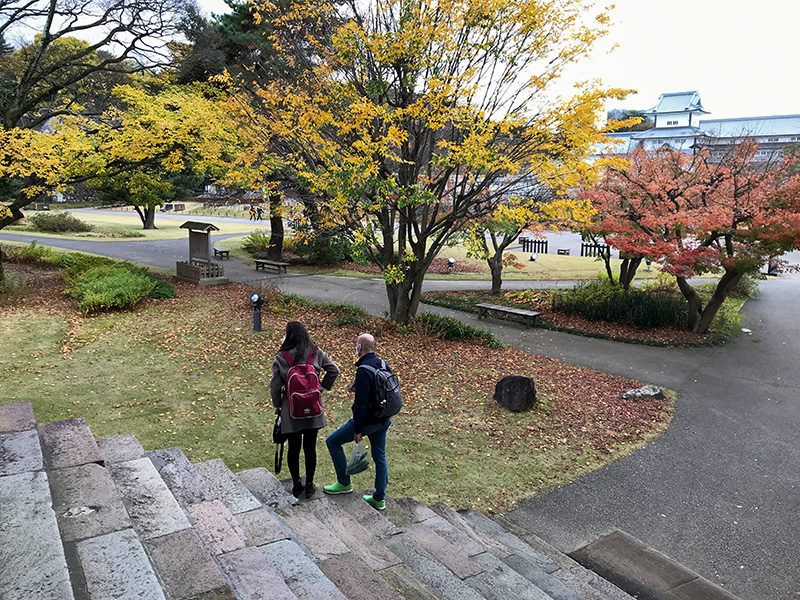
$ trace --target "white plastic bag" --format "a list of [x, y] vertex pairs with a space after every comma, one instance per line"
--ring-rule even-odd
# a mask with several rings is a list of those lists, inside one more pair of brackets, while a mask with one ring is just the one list
[[352, 475], [363, 472], [369, 468], [369, 458], [367, 449], [359, 442], [355, 444], [346, 468], [346, 475]]

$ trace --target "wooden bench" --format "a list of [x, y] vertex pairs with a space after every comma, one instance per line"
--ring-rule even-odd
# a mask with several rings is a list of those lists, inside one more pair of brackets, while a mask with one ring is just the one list
[[536, 320], [541, 313], [525, 309], [515, 308], [500, 305], [484, 303], [479, 303], [475, 305], [478, 310], [478, 315], [479, 319], [485, 317], [494, 316], [498, 318], [517, 317], [521, 318], [528, 327], [535, 326]]
[[214, 254], [215, 257], [219, 256], [221, 258], [229, 258], [229, 251], [227, 248], [221, 247], [212, 247]]
[[289, 263], [264, 259], [255, 259], [256, 270], [264, 270], [268, 267], [275, 268], [279, 274], [282, 270], [285, 274]]

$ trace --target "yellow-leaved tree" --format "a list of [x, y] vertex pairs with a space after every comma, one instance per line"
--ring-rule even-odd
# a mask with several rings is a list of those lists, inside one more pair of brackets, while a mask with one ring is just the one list
[[625, 96], [625, 90], [606, 90], [597, 82], [584, 83], [568, 98], [551, 91], [569, 65], [586, 56], [607, 31], [608, 15], [582, 0], [373, 0], [366, 2], [298, 0], [282, 11], [268, 0], [252, 4], [259, 19], [272, 19], [273, 42], [293, 56], [309, 56], [307, 68], [291, 78], [277, 79], [239, 97], [251, 120], [283, 162], [283, 176], [319, 198], [320, 222], [348, 227], [358, 249], [383, 269], [391, 318], [403, 323], [416, 314], [425, 270], [450, 239], [471, 223], [490, 214], [511, 195], [522, 196], [527, 182], [556, 180], [584, 158], [587, 148], [601, 136], [595, 115], [605, 98]]

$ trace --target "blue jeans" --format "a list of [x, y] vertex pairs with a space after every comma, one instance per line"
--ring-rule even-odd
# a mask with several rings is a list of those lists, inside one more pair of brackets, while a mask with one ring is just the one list
[[[384, 500], [388, 479], [388, 464], [386, 458], [386, 437], [388, 429], [391, 424], [391, 420], [389, 417], [384, 423], [370, 424], [363, 427], [362, 434], [369, 439], [372, 457], [375, 464], [375, 492], [372, 497], [376, 500]], [[351, 483], [350, 476], [346, 474], [347, 461], [342, 445], [354, 441], [354, 422], [352, 418], [344, 424], [326, 438], [326, 443], [336, 471], [338, 483], [345, 486]]]

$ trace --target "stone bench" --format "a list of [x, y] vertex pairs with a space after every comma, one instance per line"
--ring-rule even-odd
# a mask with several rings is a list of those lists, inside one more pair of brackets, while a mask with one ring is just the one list
[[285, 273], [289, 263], [264, 259], [255, 259], [256, 270], [264, 270], [268, 267], [276, 269], [280, 273], [281, 271]]
[[479, 319], [492, 316], [501, 318], [516, 317], [525, 322], [526, 326], [535, 326], [536, 320], [541, 313], [525, 309], [515, 308], [500, 305], [484, 303], [480, 303], [475, 305], [478, 310], [478, 315]]
[[214, 246], [216, 247], [212, 247], [214, 254], [215, 257], [225, 258], [229, 258], [229, 253], [230, 251], [226, 248], [222, 247], [218, 247]]

